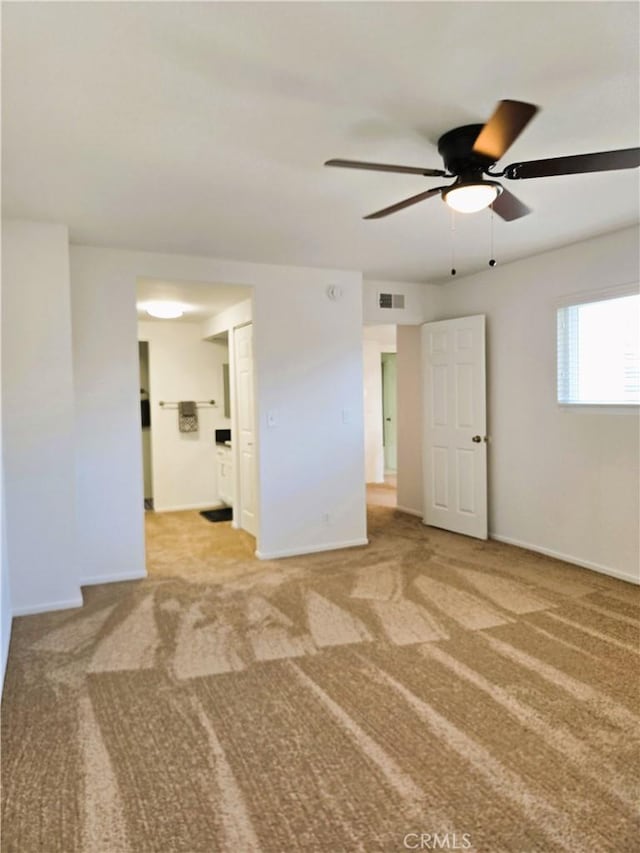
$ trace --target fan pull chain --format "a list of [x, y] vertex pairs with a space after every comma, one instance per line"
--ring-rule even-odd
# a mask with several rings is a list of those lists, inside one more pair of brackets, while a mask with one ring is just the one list
[[451, 208], [451, 223], [450, 234], [451, 256], [451, 268], [450, 272], [452, 276], [456, 276], [455, 259], [455, 211]]
[[490, 207], [490, 255], [489, 266], [493, 268], [497, 264], [494, 256], [494, 219], [495, 215], [493, 207], [493, 203]]

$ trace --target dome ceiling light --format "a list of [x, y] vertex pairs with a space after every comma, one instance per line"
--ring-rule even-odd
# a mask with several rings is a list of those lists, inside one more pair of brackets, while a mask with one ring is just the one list
[[464, 213], [474, 213], [492, 205], [503, 189], [496, 181], [480, 181], [474, 182], [457, 182], [450, 188], [442, 191], [442, 197], [448, 206], [457, 212]]
[[185, 312], [184, 306], [180, 303], [169, 301], [153, 301], [142, 306], [149, 316], [160, 319], [176, 319], [182, 317]]

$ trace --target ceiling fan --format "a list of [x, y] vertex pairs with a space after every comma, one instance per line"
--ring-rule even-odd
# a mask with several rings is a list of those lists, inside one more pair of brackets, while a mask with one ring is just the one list
[[446, 171], [339, 159], [328, 160], [324, 165], [330, 166], [421, 175], [428, 177], [456, 178], [453, 184], [430, 189], [368, 215], [365, 219], [382, 218], [419, 202], [438, 195], [454, 210], [467, 213], [475, 212], [490, 206], [503, 220], [510, 221], [523, 217], [532, 211], [494, 178], [503, 178], [514, 180], [582, 173], [627, 169], [640, 166], [640, 148], [634, 148], [513, 163], [499, 172], [490, 170], [506, 152], [538, 111], [538, 107], [528, 103], [511, 100], [501, 100], [487, 123], [462, 126], [449, 131], [438, 139], [438, 150], [443, 159]]

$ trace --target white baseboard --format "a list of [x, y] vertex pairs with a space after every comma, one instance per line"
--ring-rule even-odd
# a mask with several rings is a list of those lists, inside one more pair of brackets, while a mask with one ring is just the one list
[[405, 506], [397, 505], [395, 508], [398, 510], [411, 515], [417, 517], [421, 519], [423, 518], [423, 512], [415, 510]]
[[542, 554], [598, 573], [607, 575], [636, 585], [640, 585], [640, 578], [627, 574], [616, 569], [570, 555], [564, 554], [557, 551], [498, 534], [490, 533], [489, 538], [493, 540], [512, 545]]
[[53, 611], [82, 607], [84, 603], [81, 593], [77, 598], [66, 600], [51, 602], [47, 602], [34, 605], [29, 605], [13, 608], [12, 613], [13, 617], [38, 614]]
[[123, 581], [136, 580], [146, 578], [148, 573], [144, 569], [142, 572], [138, 571], [116, 574], [108, 574], [91, 576], [86, 578], [81, 578], [80, 581], [81, 586], [86, 586]]
[[275, 559], [293, 556], [300, 556], [308, 554], [350, 548], [369, 544], [369, 540], [366, 537], [361, 539], [351, 540], [341, 542], [318, 545], [303, 546], [299, 548], [285, 549], [278, 551], [271, 552], [255, 551], [255, 555], [258, 559], [263, 560]]
[[217, 503], [213, 502], [183, 505], [171, 506], [154, 507], [154, 511], [159, 513], [168, 512], [174, 512], [198, 510], [198, 511], [210, 509], [216, 509], [225, 507], [227, 505], [219, 501]]

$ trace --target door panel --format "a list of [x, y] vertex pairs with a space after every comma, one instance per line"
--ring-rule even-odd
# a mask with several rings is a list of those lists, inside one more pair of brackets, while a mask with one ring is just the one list
[[435, 506], [444, 510], [448, 509], [448, 449], [441, 447], [434, 447], [432, 450], [432, 463], [433, 501]]
[[457, 486], [456, 491], [458, 499], [458, 512], [474, 514], [475, 510], [474, 493], [475, 471], [474, 473], [475, 461], [475, 451], [457, 448], [456, 453], [456, 460]]
[[425, 324], [422, 328], [423, 375], [425, 379], [424, 444], [424, 523], [483, 539], [487, 539], [487, 457], [486, 424], [485, 335], [485, 319], [483, 315]]
[[431, 416], [433, 426], [447, 426], [447, 421], [448, 406], [447, 397], [447, 370], [446, 365], [432, 365], [431, 370]]
[[456, 424], [457, 428], [472, 428], [473, 424], [474, 409], [473, 388], [473, 364], [455, 364], [455, 373], [456, 381], [455, 385], [456, 403]]

